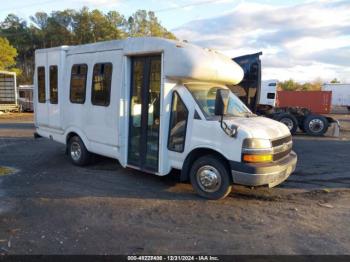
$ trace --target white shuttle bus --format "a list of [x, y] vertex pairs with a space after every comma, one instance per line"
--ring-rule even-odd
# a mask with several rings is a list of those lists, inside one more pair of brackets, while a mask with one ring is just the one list
[[123, 167], [128, 167], [161, 176], [169, 174], [172, 169], [181, 169], [181, 181], [190, 180], [195, 191], [203, 197], [210, 199], [221, 199], [228, 195], [233, 183], [249, 186], [267, 186], [272, 187], [281, 183], [294, 171], [298, 157], [292, 150], [292, 140], [289, 130], [285, 125], [270, 119], [254, 115], [226, 86], [239, 83], [243, 77], [243, 70], [232, 60], [214, 51], [205, 49], [186, 43], [158, 38], [131, 38], [124, 40], [103, 42], [77, 46], [65, 46], [47, 49], [37, 50], [35, 54], [36, 67], [34, 81], [35, 120], [36, 134], [66, 145], [68, 154], [74, 165], [86, 165], [93, 153], [117, 159]]

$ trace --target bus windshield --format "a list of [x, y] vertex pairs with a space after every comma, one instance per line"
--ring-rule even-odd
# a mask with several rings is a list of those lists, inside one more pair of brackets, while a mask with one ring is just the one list
[[[215, 114], [215, 102], [217, 90], [222, 89], [227, 89], [227, 87], [202, 84], [187, 84], [186, 86], [193, 96], [201, 109], [207, 117], [213, 117]], [[236, 96], [230, 91], [229, 94], [227, 107], [226, 116], [249, 116], [253, 114], [244, 103]]]

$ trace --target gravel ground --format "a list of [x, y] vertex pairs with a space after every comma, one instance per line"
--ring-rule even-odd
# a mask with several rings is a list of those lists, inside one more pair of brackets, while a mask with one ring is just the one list
[[0, 253], [17, 254], [237, 254], [350, 254], [350, 142], [347, 136], [350, 129], [350, 115], [340, 115], [342, 130], [342, 138], [315, 138], [298, 135], [294, 138], [295, 146], [299, 159], [296, 171], [286, 182], [273, 189], [236, 187], [227, 199], [220, 201], [208, 201], [197, 197], [188, 183], [179, 183], [177, 171], [166, 177], [159, 177], [120, 167], [116, 161], [98, 156], [92, 165], [82, 168], [71, 165], [64, 153], [64, 146], [44, 139], [33, 140], [32, 114], [0, 115], [0, 166], [8, 166], [17, 170], [14, 174], [0, 177]]

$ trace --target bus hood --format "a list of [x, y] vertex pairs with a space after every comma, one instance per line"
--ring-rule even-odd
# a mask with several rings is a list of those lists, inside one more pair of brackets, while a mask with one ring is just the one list
[[235, 124], [238, 128], [238, 132], [243, 131], [247, 133], [247, 137], [253, 138], [257, 138], [268, 139], [272, 140], [290, 135], [290, 132], [287, 126], [277, 121], [264, 117], [241, 117], [237, 118], [233, 118], [228, 121], [224, 120], [227, 124]]

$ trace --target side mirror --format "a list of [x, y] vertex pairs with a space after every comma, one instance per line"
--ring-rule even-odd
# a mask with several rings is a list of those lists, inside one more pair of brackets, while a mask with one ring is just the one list
[[225, 115], [227, 109], [227, 105], [229, 93], [229, 90], [223, 89], [218, 89], [216, 93], [215, 106], [215, 115], [221, 116]]

